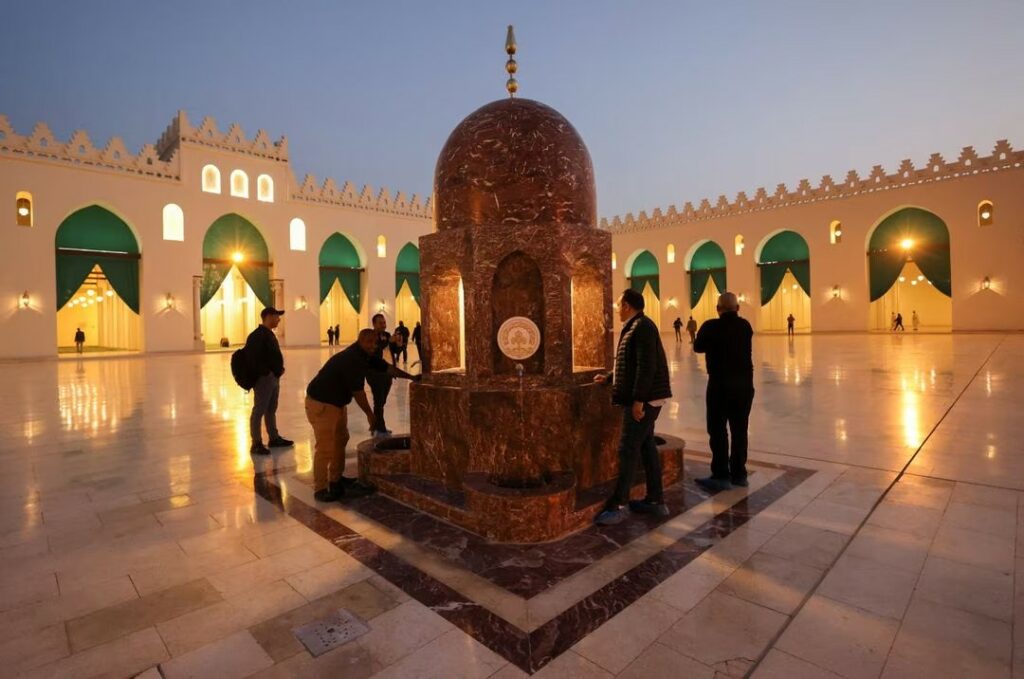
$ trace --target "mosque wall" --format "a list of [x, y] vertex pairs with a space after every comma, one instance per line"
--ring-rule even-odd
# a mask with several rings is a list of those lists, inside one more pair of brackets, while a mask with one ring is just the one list
[[[255, 225], [267, 243], [272, 263], [271, 278], [284, 282], [277, 301], [284, 309], [282, 344], [292, 346], [319, 344], [319, 251], [325, 240], [337, 230], [354, 243], [365, 269], [362, 297], [366, 320], [382, 306], [395, 324], [395, 259], [402, 246], [431, 231], [430, 205], [413, 197], [365, 188], [359, 193], [349, 183], [339, 188], [330, 180], [319, 186], [311, 176], [299, 185], [289, 168], [286, 143], [261, 154], [251, 152], [251, 144], [268, 144], [262, 131], [251, 141], [236, 126], [201, 143], [201, 135], [217, 128], [208, 118], [200, 128], [192, 128], [181, 113], [155, 150], [148, 146], [135, 156], [119, 150], [116, 159], [110, 149], [124, 149], [116, 138], [103, 150], [94, 149], [78, 132], [68, 144], [54, 140], [42, 124], [32, 134], [20, 138], [0, 116], [0, 242], [6, 258], [0, 270], [0, 357], [54, 356], [56, 349], [55, 233], [62, 221], [75, 210], [97, 204], [119, 216], [132, 228], [140, 247], [140, 312], [143, 351], [154, 352], [196, 349], [193, 319], [193, 277], [203, 274], [203, 241], [207, 228], [222, 215], [236, 213]], [[163, 208], [173, 202], [184, 211], [184, 240], [164, 240]], [[33, 226], [16, 225], [15, 198], [19, 191], [31, 193]], [[208, 163], [220, 168], [221, 194], [202, 191], [202, 170]], [[248, 175], [248, 198], [231, 196], [229, 175], [238, 168]], [[305, 223], [305, 251], [291, 249], [290, 224], [297, 217]], [[257, 178], [265, 173], [273, 179], [273, 202], [257, 200]], [[378, 256], [378, 237], [385, 237], [384, 256]], [[224, 142], [227, 136], [240, 141], [233, 146]]]
[[[722, 197], [714, 207], [706, 200], [697, 209], [688, 203], [682, 212], [675, 209], [602, 221], [602, 226], [612, 231], [616, 265], [614, 285], [617, 290], [626, 287], [630, 261], [637, 251], [647, 249], [659, 259], [663, 332], [671, 332], [670, 322], [678, 315], [685, 321], [689, 312], [688, 255], [705, 240], [714, 240], [726, 253], [728, 288], [746, 299], [740, 313], [757, 326], [760, 301], [757, 259], [760, 246], [777, 231], [791, 230], [803, 235], [810, 249], [811, 321], [813, 332], [862, 331], [868, 329], [870, 305], [867, 253], [871, 231], [887, 216], [907, 206], [931, 211], [943, 220], [950, 231], [953, 331], [1024, 330], [1024, 154], [1001, 141], [990, 156], [980, 158], [968, 147], [956, 163], [946, 163], [937, 155], [920, 171], [906, 160], [895, 175], [886, 175], [879, 166], [863, 181], [852, 172], [848, 179], [850, 190], [843, 191], [827, 177], [813, 190], [805, 179], [794, 193], [781, 185], [773, 197], [762, 189], [749, 201], [742, 192], [733, 203]], [[992, 202], [993, 223], [979, 226], [979, 205], [983, 200]], [[841, 222], [841, 243], [831, 243], [831, 224]], [[735, 249], [737, 235], [745, 242], [741, 255]], [[675, 262], [668, 262], [668, 245], [674, 246]], [[901, 310], [909, 320], [910, 310]]]

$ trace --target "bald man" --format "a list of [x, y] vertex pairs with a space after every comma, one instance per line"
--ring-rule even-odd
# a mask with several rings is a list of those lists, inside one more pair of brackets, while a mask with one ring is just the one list
[[[712, 453], [711, 476], [695, 480], [700, 486], [711, 491], [727, 490], [735, 486], [748, 486], [746, 467], [749, 415], [754, 395], [752, 355], [752, 329], [749, 323], [738, 315], [739, 303], [735, 293], [726, 292], [719, 297], [717, 305], [719, 318], [706, 321], [700, 328], [694, 342], [694, 352], [706, 354], [706, 365], [709, 377], [706, 395], [707, 427]], [[729, 434], [732, 438], [730, 452]]]

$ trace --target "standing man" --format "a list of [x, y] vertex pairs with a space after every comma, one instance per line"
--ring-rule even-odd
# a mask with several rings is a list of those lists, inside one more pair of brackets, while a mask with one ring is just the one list
[[421, 347], [420, 348], [421, 340], [421, 325], [418, 320], [412, 332], [412, 340], [416, 347], [417, 351], [417, 360], [422, 360]]
[[340, 324], [336, 324], [334, 327], [334, 336], [335, 346], [340, 346]]
[[[735, 293], [727, 292], [721, 295], [717, 304], [719, 318], [706, 321], [701, 327], [695, 340], [694, 352], [706, 354], [706, 365], [709, 377], [706, 395], [707, 426], [712, 452], [711, 477], [695, 479], [699, 485], [709, 491], [728, 490], [734, 485], [748, 487], [746, 464], [749, 414], [754, 396], [752, 354], [752, 328], [746, 320], [738, 316], [739, 303]], [[730, 455], [729, 433], [732, 437]]]
[[912, 328], [914, 332], [918, 332], [920, 324], [920, 320], [916, 310], [912, 310]]
[[691, 314], [686, 325], [686, 329], [689, 335], [690, 339], [691, 346], [694, 342], [698, 327], [696, 322]]
[[[388, 436], [392, 433], [386, 426], [384, 415], [384, 407], [393, 382], [392, 376], [382, 371], [373, 371], [366, 376], [366, 381], [370, 386], [373, 399], [373, 411], [374, 419], [371, 428], [371, 433], [376, 437]], [[379, 313], [372, 317], [373, 330], [375, 334], [375, 342], [374, 357], [383, 361], [385, 352], [390, 349], [390, 334], [386, 329], [386, 317]]]
[[787, 318], [787, 336], [794, 336], [795, 332], [795, 318], [791, 312]]
[[[619, 476], [613, 493], [594, 521], [600, 526], [619, 524], [625, 517], [624, 505], [628, 502], [630, 511], [665, 517], [669, 512], [663, 498], [661, 462], [654, 435], [654, 427], [662, 407], [672, 395], [666, 358], [657, 325], [642, 313], [645, 305], [643, 296], [635, 290], [626, 289], [619, 299], [619, 316], [623, 324], [617, 348], [614, 372], [598, 374], [594, 378], [595, 383], [612, 386], [612, 403], [622, 408], [623, 424], [619, 447]], [[628, 501], [636, 468], [639, 461], [645, 466], [646, 496], [642, 501]]]
[[370, 374], [386, 372], [392, 376], [418, 381], [418, 377], [411, 376], [376, 357], [377, 334], [372, 329], [365, 329], [360, 332], [356, 343], [333, 355], [323, 366], [306, 388], [305, 412], [314, 432], [314, 498], [320, 502], [333, 502], [347, 495], [362, 495], [373, 491], [372, 487], [363, 484], [354, 478], [344, 476], [346, 446], [349, 440], [347, 406], [353, 399], [366, 416], [371, 428], [374, 429], [374, 416], [364, 389], [364, 381]]
[[261, 423], [265, 422], [269, 440], [268, 447], [289, 447], [293, 445], [293, 441], [283, 438], [277, 430], [276, 417], [280, 388], [280, 379], [284, 372], [283, 356], [277, 338], [273, 331], [277, 327], [284, 312], [268, 306], [261, 311], [261, 323], [247, 338], [244, 351], [250, 368], [250, 374], [255, 380], [253, 391], [253, 405], [250, 417], [251, 454], [266, 455], [271, 452], [262, 442]]
[[902, 314], [897, 312], [896, 316], [893, 331], [899, 330], [901, 332], [905, 331]]
[[329, 326], [327, 331], [328, 345], [333, 347], [335, 338], [335, 334], [333, 326]]
[[[401, 355], [403, 364], [407, 366], [407, 349], [410, 338], [410, 330], [405, 326], [403, 321], [399, 321], [398, 326], [395, 330], [394, 334], [401, 337]], [[397, 365], [397, 358], [394, 364]]]
[[76, 328], [76, 331], [74, 337], [74, 341], [76, 348], [77, 353], [82, 354], [84, 351], [85, 334], [80, 328]]
[[673, 326], [675, 333], [676, 344], [681, 343], [681, 331], [683, 324], [680, 318], [678, 316], [673, 323]]

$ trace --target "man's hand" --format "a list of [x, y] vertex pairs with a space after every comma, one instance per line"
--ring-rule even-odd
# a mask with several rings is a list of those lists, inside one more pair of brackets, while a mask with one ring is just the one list
[[603, 373], [596, 374], [593, 379], [593, 382], [597, 384], [605, 384], [607, 381], [607, 375]]
[[643, 419], [644, 415], [644, 406], [643, 402], [639, 401], [635, 401], [632, 407], [632, 415], [634, 419], [639, 422]]

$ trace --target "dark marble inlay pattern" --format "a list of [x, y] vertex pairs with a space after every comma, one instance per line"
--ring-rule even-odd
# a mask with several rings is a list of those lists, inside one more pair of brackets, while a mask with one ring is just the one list
[[[535, 672], [724, 538], [811, 476], [814, 470], [777, 465], [759, 465], [783, 470], [783, 474], [729, 508], [717, 514], [690, 533], [589, 595], [531, 633], [525, 631], [360, 535], [355, 531], [281, 490], [273, 479], [285, 469], [257, 473], [253, 482], [256, 493], [305, 525], [470, 635], [526, 672]], [[625, 522], [625, 533], [601, 531], [600, 535], [610, 544], [622, 545], [637, 537], [632, 531], [647, 532], [658, 524], [637, 521]], [[493, 563], [497, 556], [477, 557], [471, 548], [456, 551], [460, 561], [466, 563]], [[693, 490], [679, 484], [671, 489], [673, 493], [682, 492], [684, 500]], [[509, 562], [505, 567], [511, 575], [521, 565]], [[611, 552], [591, 549], [597, 560]], [[527, 553], [538, 546], [511, 548]], [[417, 541], [418, 528], [405, 535]], [[391, 519], [401, 516], [396, 509]], [[502, 580], [515, 580], [507, 575]]]

